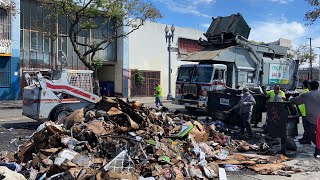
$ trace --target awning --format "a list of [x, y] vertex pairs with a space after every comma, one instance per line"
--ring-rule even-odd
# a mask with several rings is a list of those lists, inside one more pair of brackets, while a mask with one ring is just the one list
[[192, 61], [192, 62], [207, 61], [214, 60], [216, 56], [217, 56], [223, 51], [227, 49], [223, 49], [215, 50], [211, 48], [207, 49], [205, 49], [198, 51], [192, 53], [183, 60], [181, 61]]

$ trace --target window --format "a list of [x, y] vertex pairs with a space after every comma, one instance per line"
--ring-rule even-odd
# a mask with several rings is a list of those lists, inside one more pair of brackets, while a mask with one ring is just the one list
[[248, 72], [244, 71], [239, 71], [238, 74], [238, 84], [241, 85], [248, 82]]
[[10, 13], [9, 13], [4, 9], [0, 8], [0, 53], [3, 54], [11, 54], [11, 17]]
[[213, 72], [213, 68], [211, 67], [196, 67], [195, 71], [192, 78], [192, 82], [197, 83], [197, 82], [200, 83], [198, 82], [206, 83], [210, 83], [211, 81], [212, 74]]
[[0, 87], [10, 87], [11, 81], [11, 75], [10, 75], [11, 73], [10, 68], [11, 70], [10, 63], [10, 59], [9, 57], [5, 57], [0, 60]]
[[188, 82], [190, 82], [193, 70], [193, 67], [180, 67], [179, 69], [177, 81]]
[[[21, 9], [21, 48], [20, 53], [21, 65], [24, 70], [31, 68], [50, 68], [55, 66], [56, 58], [56, 52], [58, 49], [58, 65], [60, 66], [62, 60], [67, 62], [67, 69], [85, 69], [84, 64], [79, 59], [75, 52], [70, 40], [67, 36], [67, 31], [70, 25], [66, 17], [59, 17], [58, 23], [59, 34], [57, 38], [52, 38], [48, 36], [48, 32], [55, 32], [56, 28], [55, 21], [45, 18], [49, 14], [49, 10], [43, 6], [39, 6], [39, 1], [33, 0], [22, 0], [20, 5]], [[89, 39], [93, 42], [95, 41], [99, 42], [103, 39], [102, 32], [107, 35], [114, 34], [115, 30], [113, 29], [112, 22], [110, 24], [104, 23], [98, 30], [86, 31], [81, 32], [78, 37], [80, 42], [88, 43]], [[116, 41], [114, 41], [104, 50], [98, 51], [95, 57], [107, 61], [116, 61]], [[82, 53], [87, 50], [87, 48], [79, 45], [78, 47]], [[97, 19], [97, 21], [104, 21], [101, 19]], [[88, 37], [91, 33], [91, 38]]]
[[214, 79], [214, 80], [218, 80], [219, 78], [219, 70], [215, 70]]

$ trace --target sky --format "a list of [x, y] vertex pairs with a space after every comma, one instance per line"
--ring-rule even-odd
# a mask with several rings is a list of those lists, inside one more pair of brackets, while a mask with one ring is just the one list
[[305, 0], [150, 0], [160, 11], [164, 17], [158, 21], [161, 23], [170, 24], [180, 27], [186, 27], [200, 30], [205, 32], [209, 26], [212, 20], [211, 17], [228, 16], [232, 14], [240, 13], [244, 17], [251, 29], [249, 40], [253, 40], [259, 42], [272, 42], [282, 38], [290, 39], [294, 48], [301, 44], [309, 44], [309, 40], [306, 38], [312, 38], [312, 47], [320, 47], [320, 19], [311, 25], [305, 25], [308, 23], [304, 20], [304, 16], [307, 11], [312, 9]]

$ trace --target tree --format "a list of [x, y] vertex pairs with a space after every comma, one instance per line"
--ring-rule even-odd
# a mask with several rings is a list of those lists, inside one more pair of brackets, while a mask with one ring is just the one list
[[310, 7], [311, 6], [313, 9], [306, 12], [305, 17], [304, 17], [308, 24], [312, 24], [319, 18], [320, 14], [320, 5], [319, 0], [306, 0]]
[[288, 53], [287, 57], [292, 59], [297, 60], [299, 61], [299, 65], [303, 64], [304, 63], [309, 63], [310, 71], [311, 78], [312, 78], [312, 74], [313, 64], [317, 56], [317, 54], [315, 54], [313, 49], [311, 49], [311, 55], [310, 52], [310, 46], [307, 44], [300, 44], [297, 48], [293, 49], [291, 49]]
[[293, 49], [290, 49], [287, 56], [289, 58], [293, 58], [291, 59], [297, 60], [299, 61], [299, 65], [300, 65], [306, 62], [310, 62], [310, 58], [311, 60], [311, 67], [316, 57], [316, 54], [315, 54], [313, 49], [311, 49], [311, 56], [310, 53], [310, 48], [308, 44], [300, 44], [297, 48]]
[[[48, 21], [47, 25], [52, 26], [52, 22], [56, 22], [60, 16], [66, 17], [69, 24], [67, 31], [67, 36], [70, 40], [74, 51], [78, 57], [88, 69], [93, 71], [94, 84], [95, 94], [100, 94], [98, 81], [97, 70], [101, 65], [102, 60], [95, 57], [98, 51], [104, 50], [113, 42], [117, 39], [128, 35], [141, 27], [146, 20], [154, 21], [162, 17], [161, 13], [151, 4], [143, 0], [49, 0], [42, 0], [41, 3], [44, 8], [50, 11], [45, 18]], [[91, 30], [100, 30], [103, 38], [92, 42], [81, 42], [77, 37], [81, 34], [87, 34]], [[128, 32], [120, 33], [119, 29], [123, 27], [129, 28]], [[51, 31], [50, 35], [57, 37], [58, 35]], [[113, 32], [107, 31], [111, 27], [115, 31]], [[78, 48], [84, 48], [87, 49], [83, 52]]]
[[250, 40], [250, 42], [252, 45], [256, 45], [267, 44], [264, 42], [259, 42], [252, 40]]

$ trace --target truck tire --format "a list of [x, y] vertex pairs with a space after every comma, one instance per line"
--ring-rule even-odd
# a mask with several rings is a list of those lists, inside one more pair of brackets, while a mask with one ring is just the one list
[[56, 108], [53, 113], [52, 120], [55, 122], [61, 120], [69, 115], [72, 111], [71, 109], [65, 106], [60, 106]]
[[193, 113], [197, 111], [197, 108], [193, 107], [191, 107], [185, 106], [185, 109], [190, 112]]

